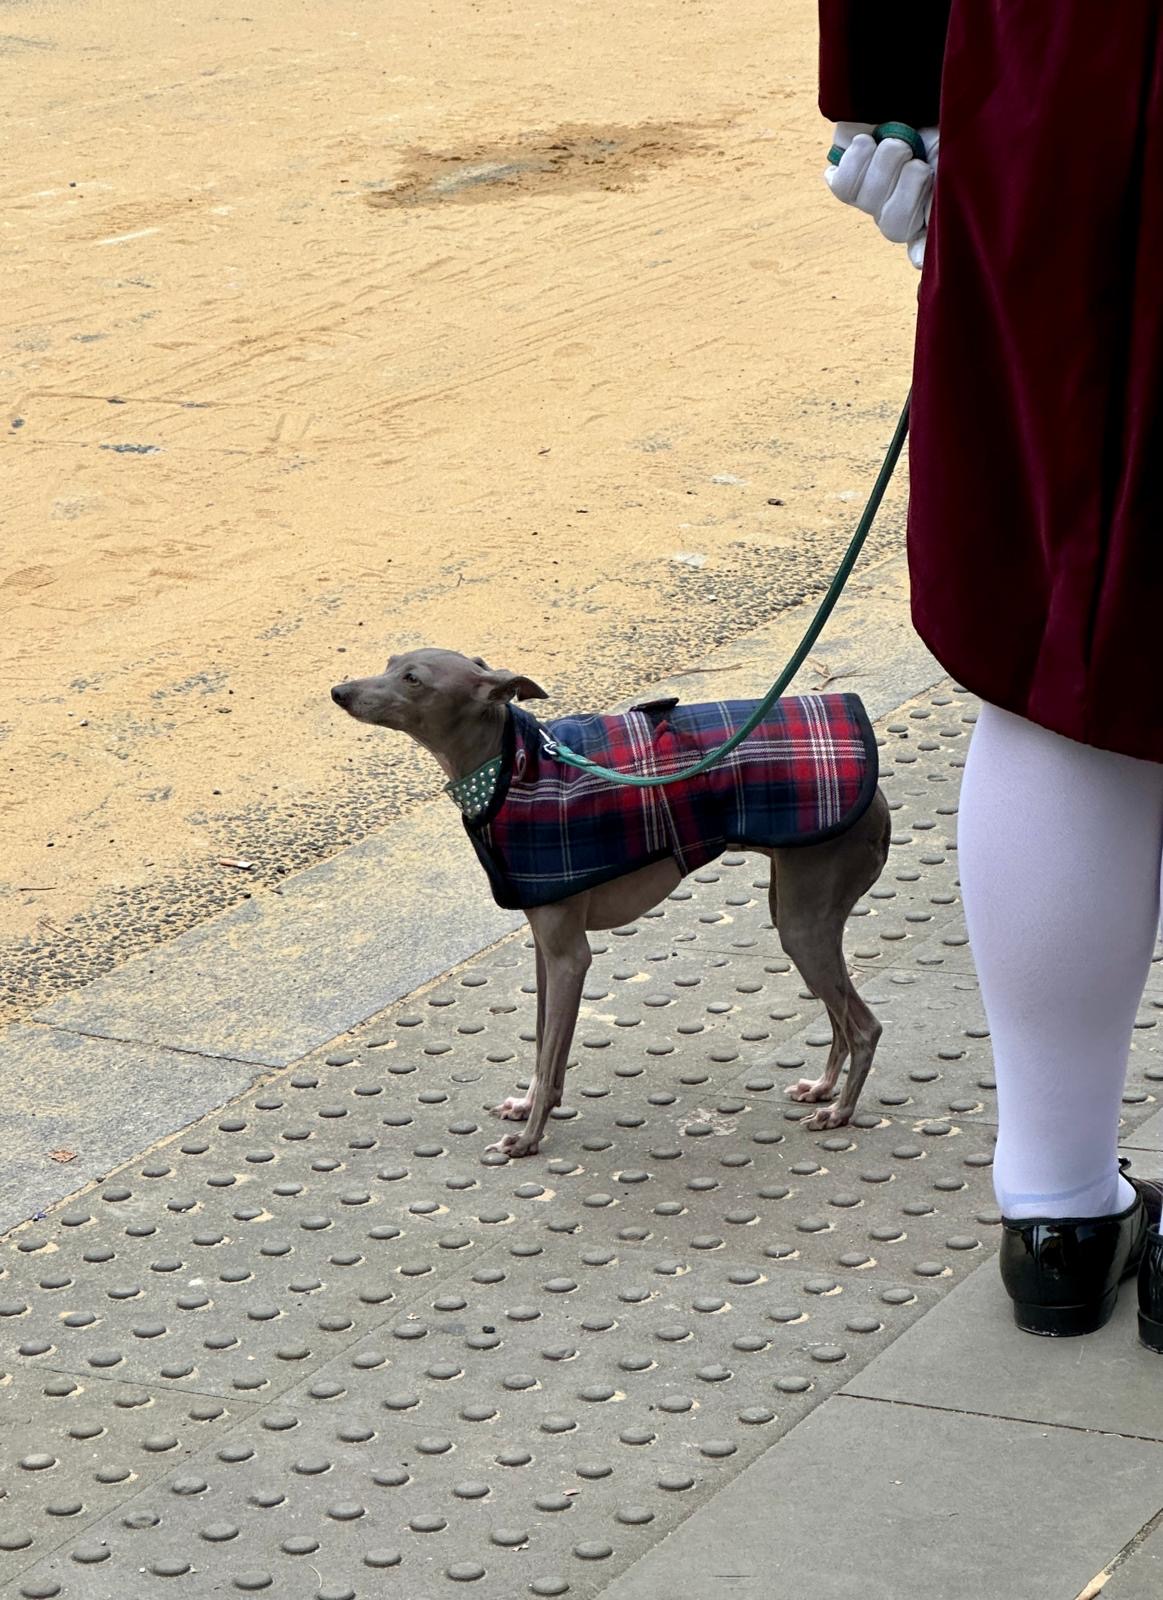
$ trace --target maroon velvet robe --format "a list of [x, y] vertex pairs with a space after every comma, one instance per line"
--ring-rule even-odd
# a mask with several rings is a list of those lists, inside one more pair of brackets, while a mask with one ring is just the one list
[[820, 0], [820, 108], [828, 119], [940, 125], [939, 173], [920, 291], [910, 449], [909, 554], [914, 624], [951, 675], [984, 699], [1073, 739], [1140, 758], [1163, 762], [1163, 711], [1152, 641], [1163, 635], [1163, 4], [1158, 0], [924, 0], [912, 6], [875, 4], [873, 0]]

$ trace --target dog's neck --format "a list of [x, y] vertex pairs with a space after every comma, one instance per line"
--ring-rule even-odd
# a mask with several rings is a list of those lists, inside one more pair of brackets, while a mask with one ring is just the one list
[[502, 752], [508, 709], [505, 703], [491, 703], [482, 708], [474, 704], [470, 713], [458, 722], [438, 746], [418, 735], [413, 735], [434, 757], [447, 777], [453, 780], [468, 776]]

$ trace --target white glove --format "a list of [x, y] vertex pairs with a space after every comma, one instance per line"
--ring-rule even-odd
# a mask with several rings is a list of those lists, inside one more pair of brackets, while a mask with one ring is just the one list
[[906, 243], [911, 262], [918, 268], [922, 265], [939, 147], [939, 130], [935, 127], [918, 130], [926, 156], [922, 160], [904, 139], [888, 137], [876, 142], [871, 124], [840, 123], [836, 126], [833, 146], [843, 152], [838, 163], [827, 168], [824, 175], [833, 194], [844, 203], [853, 205], [873, 217], [883, 235], [894, 243]]

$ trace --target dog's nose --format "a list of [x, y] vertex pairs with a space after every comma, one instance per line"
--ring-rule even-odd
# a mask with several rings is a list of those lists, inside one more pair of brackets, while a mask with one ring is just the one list
[[331, 697], [336, 704], [345, 709], [350, 698], [351, 684], [347, 683], [342, 683], [331, 688]]

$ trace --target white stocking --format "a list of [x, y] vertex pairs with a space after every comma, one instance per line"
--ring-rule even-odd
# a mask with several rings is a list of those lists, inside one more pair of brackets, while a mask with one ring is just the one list
[[1107, 1215], [1126, 1209], [1135, 1196], [1117, 1169], [1117, 1130], [1129, 1045], [1158, 927], [1161, 848], [1163, 844], [1163, 766], [1078, 744], [993, 706], [985, 704], [973, 734], [962, 787], [959, 817], [959, 861], [968, 928], [992, 1039], [1000, 1111], [993, 1185], [1006, 1217]]

